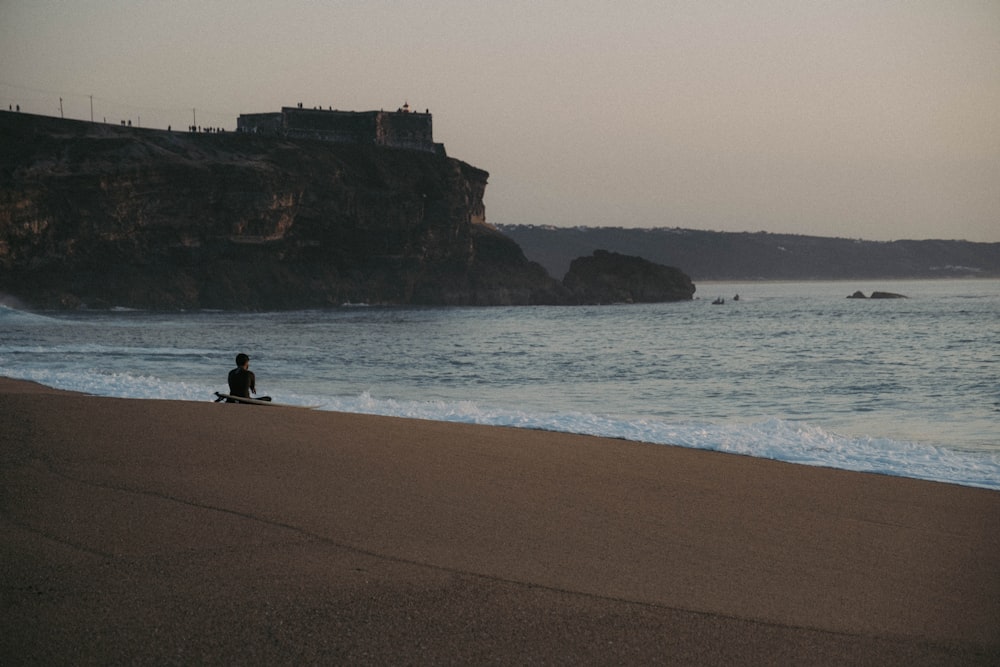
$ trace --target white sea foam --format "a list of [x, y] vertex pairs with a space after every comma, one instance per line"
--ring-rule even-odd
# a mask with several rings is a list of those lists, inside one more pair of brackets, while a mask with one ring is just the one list
[[[731, 424], [601, 415], [577, 412], [555, 413], [489, 408], [472, 401], [413, 401], [374, 397], [369, 391], [359, 395], [338, 397], [286, 394], [275, 398], [284, 404], [316, 406], [321, 410], [565, 432], [731, 453], [808, 465], [908, 477], [1000, 490], [1000, 454], [958, 452], [947, 448], [881, 438], [844, 436], [811, 425], [773, 418], [751, 423]], [[89, 374], [41, 370], [27, 371], [0, 367], [1, 376], [35, 381], [48, 386], [102, 396], [199, 401], [213, 400], [215, 391], [225, 391], [226, 387], [163, 381], [153, 377], [121, 373]]]
[[[287, 313], [29, 313], [0, 305], [0, 375], [32, 380], [54, 387], [107, 396], [206, 401], [222, 390], [236, 351], [250, 352], [260, 389], [281, 403], [317, 405], [320, 409], [568, 432], [721, 451], [813, 465], [906, 476], [1000, 489], [1000, 444], [995, 431], [1000, 408], [995, 388], [1000, 356], [993, 333], [1000, 310], [1000, 281], [938, 281], [872, 285], [832, 283], [715, 285], [711, 293], [742, 295], [726, 308], [699, 303], [570, 308], [348, 308]], [[843, 298], [855, 289], [882, 289], [910, 295], [911, 299], [864, 303]]]

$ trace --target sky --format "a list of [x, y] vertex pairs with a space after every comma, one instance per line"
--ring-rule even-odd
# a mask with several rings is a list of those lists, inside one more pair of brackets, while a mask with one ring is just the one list
[[404, 104], [433, 113], [435, 141], [444, 143], [449, 155], [491, 172], [485, 200], [488, 223], [562, 226], [678, 227], [723, 231], [759, 231], [880, 240], [936, 238], [1000, 243], [1000, 3], [996, 0], [743, 0], [422, 0], [239, 1], [235, 0], [0, 0], [0, 104], [27, 112], [87, 120], [99, 121], [176, 129], [195, 124], [234, 130], [238, 114], [264, 112], [298, 104], [349, 110], [396, 109]]

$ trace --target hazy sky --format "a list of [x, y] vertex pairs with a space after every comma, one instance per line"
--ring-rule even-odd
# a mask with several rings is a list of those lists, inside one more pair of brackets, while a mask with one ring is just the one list
[[233, 129], [239, 113], [271, 111], [293, 104], [361, 110], [410, 106], [433, 112], [435, 137], [455, 157], [490, 171], [486, 219], [495, 223], [643, 227], [662, 226], [737, 231], [770, 231], [883, 240], [937, 238], [1000, 242], [1000, 2], [996, 0], [811, 1], [535, 0], [376, 0], [276, 1], [0, 0], [0, 104], [57, 116], [61, 96], [65, 116], [89, 120], [91, 95], [95, 119], [178, 129], [196, 123]]

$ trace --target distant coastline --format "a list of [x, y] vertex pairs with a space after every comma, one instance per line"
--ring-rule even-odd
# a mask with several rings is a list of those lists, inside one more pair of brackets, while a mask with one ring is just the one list
[[955, 240], [903, 240], [887, 242], [762, 232], [748, 233], [710, 231], [676, 228], [573, 227], [569, 228], [535, 225], [497, 224], [497, 228], [520, 245], [528, 259], [539, 263], [557, 280], [566, 272], [572, 259], [600, 249], [638, 256], [653, 262], [681, 268], [695, 281], [768, 280], [858, 280], [881, 279], [1000, 278], [1000, 243], [983, 243]]

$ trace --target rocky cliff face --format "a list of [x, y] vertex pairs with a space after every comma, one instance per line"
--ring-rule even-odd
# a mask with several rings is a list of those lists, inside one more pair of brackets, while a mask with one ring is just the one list
[[483, 199], [488, 173], [460, 161], [431, 153], [308, 141], [284, 141], [239, 134], [195, 134], [130, 128], [0, 112], [0, 291], [34, 307], [96, 307], [266, 309], [321, 307], [349, 303], [484, 305], [566, 302], [566, 291], [537, 264], [527, 261], [517, 244], [484, 223]]
[[653, 263], [641, 258], [597, 249], [591, 257], [581, 257], [573, 260], [563, 282], [566, 287], [580, 303], [650, 303], [689, 300], [693, 298], [695, 287], [690, 278], [678, 269]]

